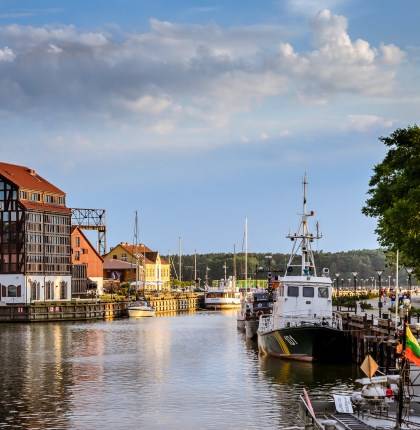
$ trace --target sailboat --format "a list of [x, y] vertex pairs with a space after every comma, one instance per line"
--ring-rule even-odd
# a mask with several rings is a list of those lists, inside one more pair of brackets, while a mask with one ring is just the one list
[[292, 251], [287, 264], [285, 276], [280, 278], [280, 284], [274, 294], [273, 313], [269, 315], [262, 315], [259, 320], [258, 335], [258, 346], [261, 353], [277, 357], [305, 361], [335, 362], [348, 361], [351, 356], [348, 349], [349, 339], [340, 328], [341, 320], [334, 318], [332, 306], [332, 282], [327, 268], [322, 269], [322, 276], [318, 276], [311, 244], [316, 238], [320, 240], [321, 236], [317, 230], [316, 236], [309, 232], [308, 219], [315, 215], [313, 211], [307, 212], [307, 180], [305, 175], [303, 182], [303, 210], [298, 232], [287, 236], [293, 243]]
[[[149, 305], [146, 299], [141, 299], [133, 302], [128, 305], [128, 313], [129, 317], [139, 318], [142, 317], [151, 317], [155, 316], [155, 312], [154, 308]], [[138, 252], [138, 215], [136, 210], [135, 215], [134, 238], [134, 254], [136, 258], [136, 277], [135, 286], [136, 292], [139, 287], [140, 283], [139, 271], [140, 255]], [[143, 291], [144, 293], [145, 281], [145, 274], [143, 269]], [[129, 284], [128, 295], [130, 301], [130, 292], [131, 288], [131, 284]], [[145, 268], [145, 255], [143, 255], [144, 263]]]

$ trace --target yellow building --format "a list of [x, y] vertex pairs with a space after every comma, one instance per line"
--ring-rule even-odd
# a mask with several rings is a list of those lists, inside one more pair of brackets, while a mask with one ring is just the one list
[[137, 245], [138, 246], [122, 242], [113, 248], [105, 255], [103, 257], [105, 262], [111, 259], [128, 262], [134, 265], [139, 261], [139, 277], [142, 284], [144, 282], [145, 290], [154, 291], [166, 291], [170, 290], [170, 267], [169, 262], [162, 258], [157, 251], [153, 251], [143, 244]]

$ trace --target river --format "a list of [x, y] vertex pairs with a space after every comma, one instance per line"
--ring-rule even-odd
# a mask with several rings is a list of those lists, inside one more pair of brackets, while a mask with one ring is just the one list
[[297, 424], [297, 399], [304, 386], [313, 394], [337, 392], [350, 389], [357, 370], [351, 367], [324, 366], [307, 363], [297, 363], [260, 357], [254, 343], [249, 343], [236, 329], [235, 313], [202, 312], [182, 315], [157, 317], [138, 320], [129, 319], [110, 321], [68, 323], [0, 324], [0, 429], [183, 429], [274, 429]]

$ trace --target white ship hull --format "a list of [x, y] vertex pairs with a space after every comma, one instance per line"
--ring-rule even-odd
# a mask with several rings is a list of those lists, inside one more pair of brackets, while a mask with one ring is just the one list
[[154, 317], [155, 315], [155, 310], [153, 309], [149, 309], [133, 307], [131, 308], [129, 308], [128, 311], [129, 317], [136, 318], [150, 317]]

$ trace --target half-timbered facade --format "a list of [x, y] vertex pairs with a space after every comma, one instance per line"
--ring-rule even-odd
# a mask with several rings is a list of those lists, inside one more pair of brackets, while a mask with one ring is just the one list
[[58, 301], [71, 299], [71, 210], [65, 206], [65, 193], [39, 175], [31, 168], [0, 162], [0, 301], [7, 304], [16, 303], [30, 303], [36, 301]]

